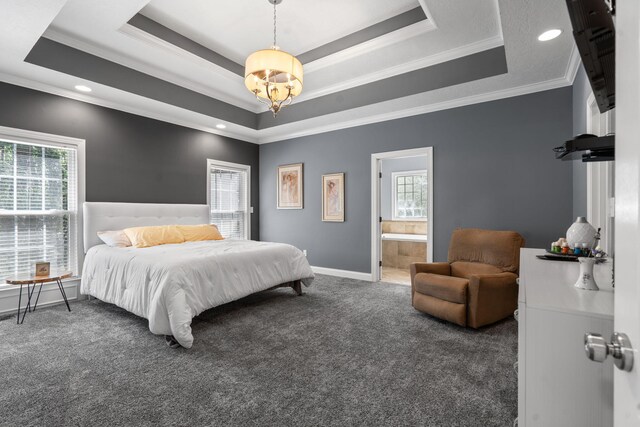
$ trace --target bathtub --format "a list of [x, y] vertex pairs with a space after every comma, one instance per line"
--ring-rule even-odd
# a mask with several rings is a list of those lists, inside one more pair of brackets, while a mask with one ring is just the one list
[[412, 234], [390, 233], [382, 233], [382, 240], [396, 241], [419, 242], [427, 242], [427, 235], [421, 234]]

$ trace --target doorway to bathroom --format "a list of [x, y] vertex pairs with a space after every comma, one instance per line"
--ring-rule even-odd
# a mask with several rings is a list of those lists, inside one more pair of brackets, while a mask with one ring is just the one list
[[371, 222], [372, 244], [372, 279], [378, 281], [410, 285], [410, 264], [414, 262], [432, 262], [433, 242], [431, 238], [433, 234], [433, 147], [413, 149], [372, 154], [372, 215]]

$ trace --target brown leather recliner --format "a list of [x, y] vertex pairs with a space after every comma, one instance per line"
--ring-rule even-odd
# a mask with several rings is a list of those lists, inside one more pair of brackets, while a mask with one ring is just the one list
[[516, 232], [473, 229], [456, 229], [452, 234], [448, 254], [448, 262], [426, 263], [411, 263], [412, 306], [417, 310], [460, 325], [476, 328], [490, 324], [512, 315], [517, 306], [518, 287], [516, 283], [519, 265], [520, 248], [524, 246], [524, 238]]

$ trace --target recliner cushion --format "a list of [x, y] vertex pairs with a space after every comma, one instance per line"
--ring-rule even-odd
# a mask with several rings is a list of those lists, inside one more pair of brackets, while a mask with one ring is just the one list
[[481, 263], [493, 265], [499, 268], [501, 272], [517, 272], [519, 267], [519, 258], [520, 248], [524, 246], [524, 238], [518, 233], [511, 231], [502, 231], [475, 229], [455, 229], [452, 234], [448, 254], [448, 262], [465, 261]]
[[453, 303], [467, 304], [467, 292], [469, 283], [469, 279], [426, 273], [420, 273], [415, 276], [415, 291], [422, 294]]
[[462, 278], [469, 279], [471, 275], [496, 274], [502, 273], [501, 269], [493, 265], [476, 262], [456, 261], [451, 264], [451, 276]]

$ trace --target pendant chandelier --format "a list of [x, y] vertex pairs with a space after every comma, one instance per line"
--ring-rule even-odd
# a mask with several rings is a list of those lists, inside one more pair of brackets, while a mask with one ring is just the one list
[[276, 43], [276, 5], [282, 2], [282, 0], [266, 0], [274, 6], [273, 20], [273, 45], [271, 49], [259, 50], [248, 56], [245, 65], [245, 85], [251, 92], [255, 94], [258, 101], [267, 105], [275, 117], [282, 108], [291, 104], [294, 97], [301, 93], [303, 85], [303, 67], [300, 61], [294, 56], [279, 49]]

